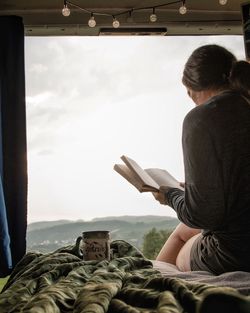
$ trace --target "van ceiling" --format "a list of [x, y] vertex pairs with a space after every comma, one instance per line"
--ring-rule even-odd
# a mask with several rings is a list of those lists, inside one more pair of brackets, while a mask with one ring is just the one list
[[[62, 15], [62, 9], [65, 2], [61, 0], [1, 0], [0, 5], [0, 15], [17, 15], [23, 17], [26, 35], [31, 36], [61, 36], [70, 35], [94, 36], [103, 35], [205, 35], [212, 34], [217, 35], [224, 34], [233, 35], [242, 34], [241, 3], [246, 3], [246, 1], [236, 0], [227, 0], [226, 5], [221, 5], [218, 0], [186, 0], [187, 13], [183, 15], [179, 14], [179, 9], [183, 1], [159, 0], [147, 0], [143, 1], [135, 0], [75, 0], [69, 1], [73, 4], [94, 13], [103, 13], [110, 14], [110, 16], [102, 15], [94, 15], [97, 23], [95, 27], [91, 28], [87, 25], [91, 14], [67, 3], [70, 10], [70, 16], [66, 17]], [[157, 16], [157, 22], [150, 22], [149, 17], [152, 14], [153, 6], [165, 5], [154, 9]], [[112, 15], [116, 16], [120, 23], [120, 27], [116, 29], [112, 27], [113, 20]], [[134, 9], [130, 19], [128, 10]], [[127, 13], [119, 15], [118, 14], [127, 11]]]

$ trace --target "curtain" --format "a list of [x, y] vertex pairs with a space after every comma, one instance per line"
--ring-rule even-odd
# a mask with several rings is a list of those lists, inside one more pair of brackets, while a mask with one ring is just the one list
[[13, 268], [26, 252], [27, 207], [27, 159], [26, 136], [25, 86], [24, 53], [24, 26], [20, 17], [12, 16], [2, 16], [0, 19], [0, 34], [1, 38], [0, 53], [0, 228], [0, 277], [7, 276]]

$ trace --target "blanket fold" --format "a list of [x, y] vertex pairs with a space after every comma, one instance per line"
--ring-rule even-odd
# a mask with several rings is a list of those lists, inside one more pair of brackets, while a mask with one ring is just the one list
[[139, 313], [143, 312], [172, 313], [182, 312], [193, 313], [222, 312], [221, 307], [227, 306], [227, 312], [240, 313], [250, 312], [250, 301], [249, 297], [241, 295], [235, 290], [231, 288], [219, 287], [205, 284], [188, 282], [181, 279], [163, 277], [160, 272], [154, 269], [150, 260], [146, 259], [140, 251], [125, 241], [119, 240], [110, 243], [113, 254], [111, 261], [83, 261], [79, 252], [79, 242], [72, 246], [65, 247], [49, 254], [44, 254], [33, 252], [27, 253], [17, 265], [0, 295], [0, 313], [64, 313], [68, 312], [77, 313]]

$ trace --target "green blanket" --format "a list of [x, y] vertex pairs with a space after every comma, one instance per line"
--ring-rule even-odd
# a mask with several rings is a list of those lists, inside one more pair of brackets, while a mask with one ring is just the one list
[[83, 261], [79, 254], [79, 239], [75, 245], [63, 248], [49, 254], [34, 253], [27, 253], [14, 270], [0, 296], [0, 313], [57, 313], [61, 312], [88, 313], [138, 313], [142, 312], [175, 313], [179, 312], [206, 313], [226, 312], [241, 313], [250, 312], [250, 297], [242, 296], [234, 289], [211, 286], [204, 284], [187, 282], [180, 279], [163, 277], [158, 271], [154, 270], [150, 261], [144, 258], [142, 254], [134, 247], [124, 241], [112, 241], [111, 246], [113, 256], [111, 261]]

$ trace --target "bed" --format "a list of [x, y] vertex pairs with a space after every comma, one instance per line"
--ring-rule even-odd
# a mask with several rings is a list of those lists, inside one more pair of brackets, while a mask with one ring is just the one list
[[217, 276], [214, 275], [209, 272], [204, 271], [182, 272], [179, 271], [176, 266], [164, 262], [156, 261], [152, 261], [153, 265], [155, 269], [159, 270], [164, 277], [174, 277], [182, 279], [186, 281], [208, 284], [223, 287], [230, 287], [236, 289], [240, 293], [244, 295], [250, 295], [250, 272], [237, 271], [225, 273]]
[[85, 261], [81, 259], [79, 252], [79, 239], [75, 245], [65, 247], [48, 254], [33, 252], [27, 253], [21, 261], [17, 264], [0, 296], [0, 313], [57, 313], [61, 312], [88, 313], [135, 313], [144, 312], [151, 313], [155, 312], [164, 313], [190, 312], [194, 313], [223, 312], [243, 313], [250, 312], [250, 273], [238, 272], [228, 273], [218, 276], [205, 272], [179, 272], [175, 266], [163, 262], [151, 261], [145, 258], [139, 250], [125, 241], [119, 240], [111, 242], [111, 247], [113, 254], [111, 261]]

